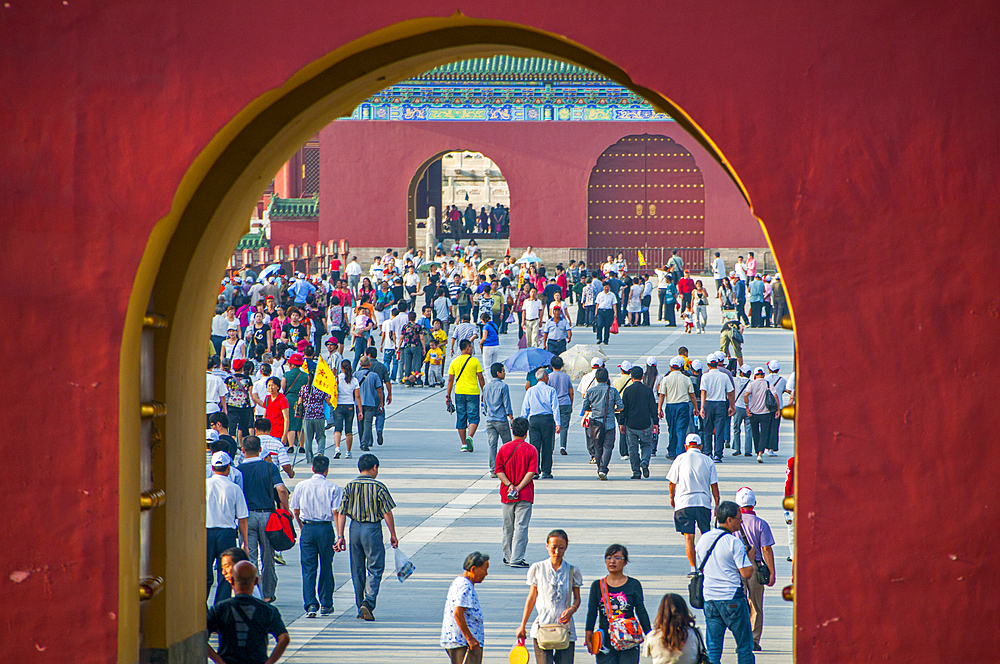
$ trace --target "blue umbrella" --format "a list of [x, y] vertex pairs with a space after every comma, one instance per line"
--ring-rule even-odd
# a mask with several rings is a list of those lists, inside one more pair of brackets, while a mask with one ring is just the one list
[[534, 256], [526, 256], [516, 261], [516, 264], [518, 264], [541, 263], [541, 260]]
[[554, 354], [546, 350], [534, 347], [522, 349], [507, 358], [504, 362], [505, 368], [509, 371], [520, 371], [529, 372], [541, 367], [549, 365]]

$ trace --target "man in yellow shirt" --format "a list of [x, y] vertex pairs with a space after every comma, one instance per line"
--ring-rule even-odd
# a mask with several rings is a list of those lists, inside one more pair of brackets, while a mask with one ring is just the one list
[[[456, 413], [456, 426], [462, 445], [461, 451], [474, 452], [473, 438], [480, 420], [480, 399], [481, 389], [485, 384], [482, 365], [473, 355], [473, 344], [468, 339], [464, 339], [459, 343], [460, 353], [450, 364], [448, 382], [446, 388], [446, 404], [449, 411]], [[453, 386], [455, 390], [455, 402], [452, 406], [451, 393]]]

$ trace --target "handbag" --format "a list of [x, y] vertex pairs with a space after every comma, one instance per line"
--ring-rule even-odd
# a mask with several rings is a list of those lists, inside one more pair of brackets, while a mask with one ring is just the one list
[[754, 562], [755, 573], [756, 579], [760, 585], [765, 586], [770, 580], [770, 570], [765, 561], [756, 559], [756, 552], [745, 532], [741, 526], [741, 537], [747, 552], [747, 556]]
[[700, 631], [697, 627], [692, 627], [692, 628], [696, 635], [698, 640], [698, 650], [696, 658], [696, 664], [710, 664], [710, 659], [708, 655], [706, 646]]
[[613, 334], [618, 334], [619, 332], [619, 328], [617, 318], [614, 318], [612, 324], [610, 328], [610, 333]]
[[636, 647], [642, 643], [644, 635], [641, 625], [636, 617], [629, 618], [619, 617], [613, 619], [607, 582], [607, 578], [601, 579], [600, 584], [605, 611], [609, 626], [608, 631], [608, 637], [611, 645], [615, 650], [622, 651]]
[[535, 639], [539, 648], [546, 650], [563, 650], [569, 647], [570, 641], [570, 631], [567, 625], [557, 623], [553, 624], [539, 625]]
[[723, 532], [712, 544], [708, 550], [701, 564], [694, 572], [689, 583], [689, 604], [696, 609], [704, 609], [704, 598], [703, 591], [704, 577], [703, 570], [715, 547], [719, 542], [727, 533]]

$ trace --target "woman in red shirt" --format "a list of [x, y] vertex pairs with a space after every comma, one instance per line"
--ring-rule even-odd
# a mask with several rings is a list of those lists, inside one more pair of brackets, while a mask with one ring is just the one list
[[286, 424], [289, 420], [289, 404], [285, 396], [280, 393], [280, 379], [271, 376], [266, 383], [268, 394], [262, 402], [255, 394], [253, 398], [256, 404], [265, 408], [265, 418], [271, 422], [271, 428], [270, 435], [281, 440], [284, 436]]

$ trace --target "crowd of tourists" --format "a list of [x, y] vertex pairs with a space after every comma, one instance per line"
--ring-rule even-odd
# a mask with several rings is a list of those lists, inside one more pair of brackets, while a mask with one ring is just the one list
[[[473, 452], [481, 418], [486, 418], [490, 473], [502, 486], [504, 565], [528, 569], [530, 591], [518, 637], [524, 639], [532, 609], [538, 614], [529, 631], [539, 662], [572, 662], [573, 614], [580, 607], [580, 569], [561, 562], [570, 538], [562, 529], [551, 532], [546, 544], [551, 559], [530, 565], [524, 558], [536, 480], [552, 479], [555, 449], [564, 456], [575, 412], [598, 480], [607, 481], [615, 448], [636, 481], [650, 478], [650, 459], [660, 453], [673, 463], [668, 477], [676, 530], [683, 535], [693, 576], [704, 574], [708, 654], [717, 663], [726, 627], [733, 631], [742, 663], [760, 648], [763, 587], [774, 584], [773, 539], [767, 524], [753, 513], [753, 490], [736, 495], [736, 504], [719, 499], [715, 467], [726, 455], [754, 457], [759, 464], [777, 455], [781, 406], [794, 396], [794, 373], [786, 380], [776, 359], [754, 368], [742, 362], [743, 329], [778, 325], [786, 312], [779, 276], [758, 274], [753, 254], [729, 271], [716, 253], [713, 296], [676, 255], [652, 274], [630, 272], [621, 254], [591, 271], [583, 261], [554, 266], [551, 277], [530, 247], [517, 259], [484, 260], [473, 239], [425, 260], [422, 251], [387, 251], [364, 270], [356, 258], [316, 277], [275, 267], [258, 274], [249, 268], [223, 281], [212, 326], [206, 380], [208, 535], [208, 588], [217, 587], [209, 627], [221, 635], [253, 624], [260, 653], [270, 632], [277, 639], [276, 658], [284, 648], [274, 606], [257, 613], [219, 610], [224, 602], [272, 604], [282, 557], [269, 536], [274, 514], [285, 509], [299, 523], [304, 610], [309, 617], [332, 613], [332, 554], [350, 549], [358, 618], [372, 621], [385, 558], [381, 523], [385, 522], [396, 547], [392, 497], [380, 481], [373, 446], [384, 444], [385, 407], [392, 403], [392, 388], [444, 387], [447, 410], [454, 413], [461, 451]], [[629, 552], [616, 543], [605, 555], [609, 575], [591, 586], [585, 642], [599, 662], [637, 662], [641, 649], [658, 661], [692, 661], [702, 638], [682, 597], [664, 596], [652, 626], [643, 606], [641, 585], [624, 574]], [[661, 375], [656, 356], [637, 367], [623, 361], [613, 377], [599, 356], [574, 388], [561, 359], [577, 327], [591, 327], [602, 345], [622, 327], [650, 326], [653, 289], [659, 304], [656, 322], [706, 332], [710, 296], [717, 298], [722, 312], [720, 348], [701, 361], [681, 346]], [[448, 593], [441, 643], [453, 661], [480, 661], [483, 621], [474, 587], [486, 577], [490, 558], [475, 552]], [[542, 347], [554, 355], [548, 363], [529, 372], [520, 414], [513, 412], [499, 338], [516, 330], [520, 347]], [[332, 460], [353, 457], [354, 426], [360, 437], [359, 477], [342, 489], [326, 478]], [[303, 455], [314, 474], [289, 493], [280, 474], [294, 478], [297, 455]], [[317, 387], [315, 378], [322, 364], [337, 378], [335, 397]], [[640, 635], [633, 644], [622, 631], [626, 623]], [[703, 533], [716, 533], [695, 543], [695, 526]], [[327, 433], [332, 428], [333, 452], [327, 456]], [[769, 581], [759, 581], [761, 565], [769, 569]], [[727, 534], [736, 535], [717, 549], [713, 546]], [[713, 505], [719, 527], [710, 529]], [[233, 661], [220, 649], [216, 661]]]

